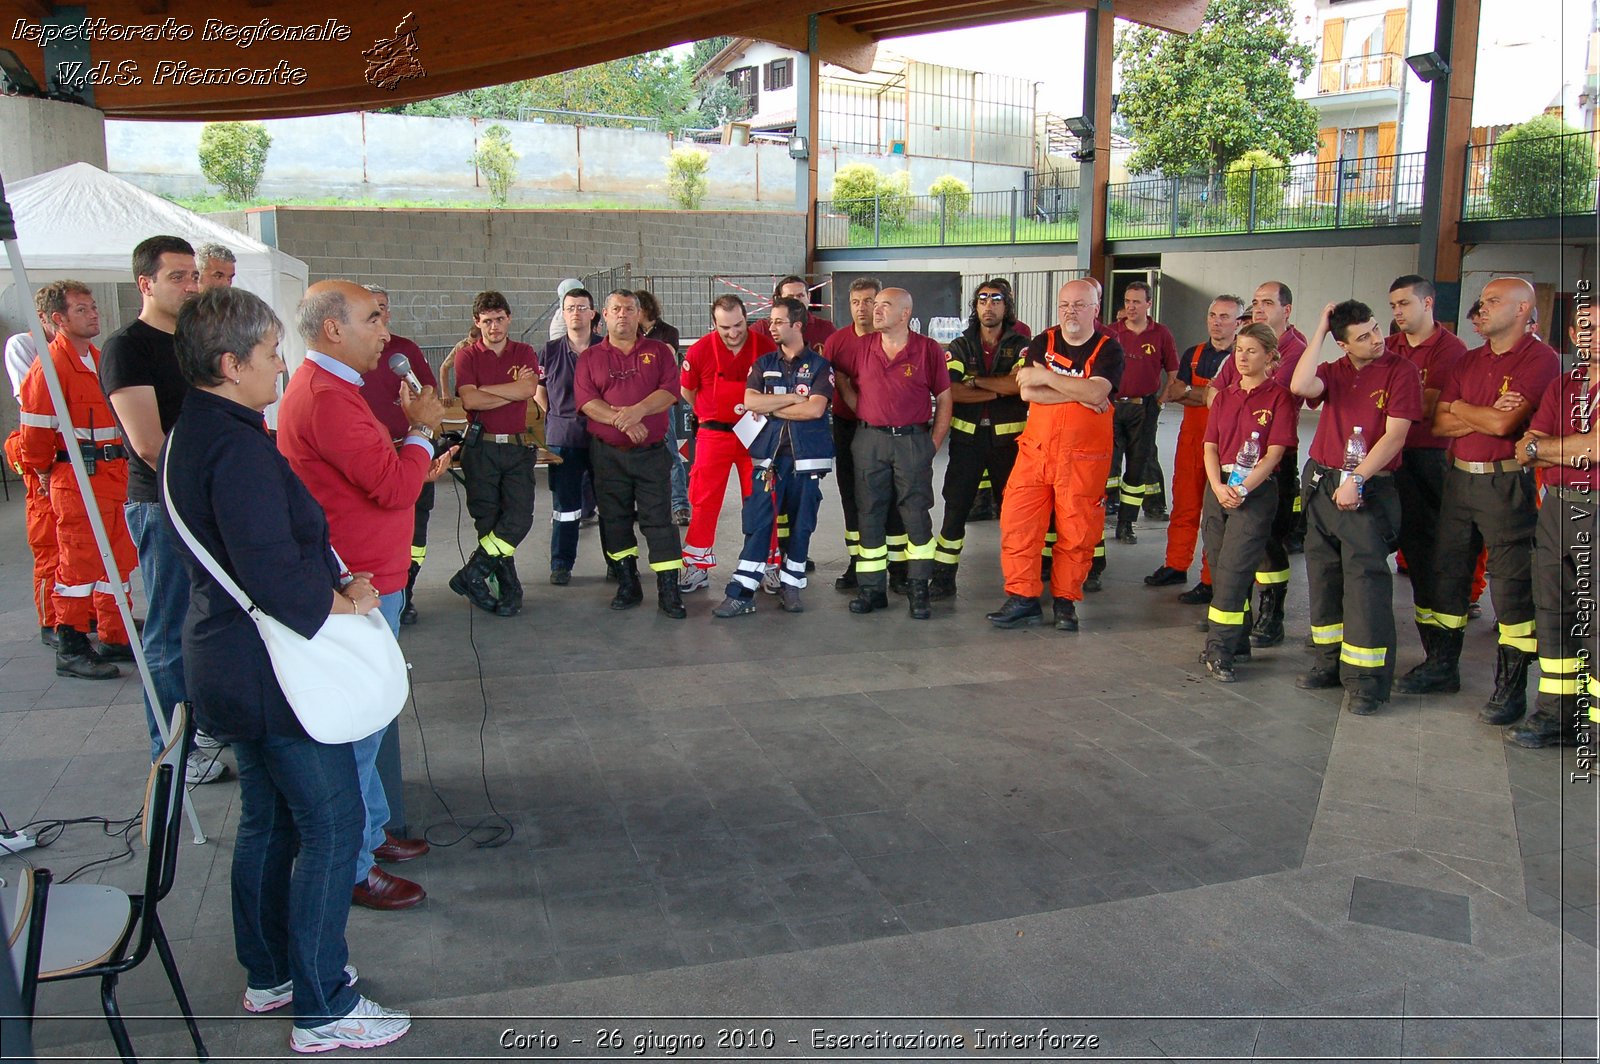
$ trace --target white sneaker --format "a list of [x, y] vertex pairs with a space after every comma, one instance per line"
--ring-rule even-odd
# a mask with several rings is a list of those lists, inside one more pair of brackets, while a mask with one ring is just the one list
[[343, 1048], [361, 1049], [382, 1046], [397, 1040], [409, 1031], [412, 1019], [407, 1011], [384, 1008], [362, 996], [352, 1011], [342, 1018], [314, 1028], [293, 1027], [289, 1047], [296, 1052], [313, 1053]]
[[687, 593], [707, 588], [710, 583], [708, 571], [694, 566], [686, 566], [680, 573], [678, 584], [680, 593]]
[[[290, 1004], [293, 999], [293, 984], [291, 980], [277, 987], [266, 989], [245, 988], [242, 1004], [245, 1010], [254, 1013], [264, 1013]], [[353, 986], [357, 982], [358, 976], [357, 969], [352, 965], [345, 965], [344, 970], [346, 977], [346, 985]]]
[[197, 729], [194, 736], [193, 745], [195, 749], [211, 751], [225, 748], [228, 744], [217, 739], [205, 732]]
[[192, 750], [187, 759], [185, 773], [185, 783], [190, 786], [213, 782], [221, 778], [224, 774], [225, 766], [218, 757], [216, 752]]
[[771, 595], [777, 595], [782, 587], [778, 565], [768, 565], [765, 570], [761, 584], [761, 590], [765, 593]]

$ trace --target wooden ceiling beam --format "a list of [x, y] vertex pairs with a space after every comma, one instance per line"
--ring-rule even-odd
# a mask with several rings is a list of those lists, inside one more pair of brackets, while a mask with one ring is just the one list
[[[831, 16], [825, 15], [818, 19], [818, 54], [823, 61], [863, 74], [872, 70], [876, 58], [877, 44], [876, 39], [841, 24]], [[739, 35], [778, 44], [804, 53], [809, 44], [808, 18], [803, 16], [749, 28]]]
[[[848, 27], [858, 28], [874, 23], [901, 18], [908, 14], [966, 8], [994, 6], [969, 0], [888, 0], [890, 2], [862, 4], [827, 13], [829, 17]], [[1001, 6], [1010, 7], [1037, 8], [1040, 16], [1059, 13], [1060, 4], [1035, 3], [1031, 0], [1013, 0]]]
[[880, 16], [870, 16], [853, 25], [859, 31], [879, 38], [910, 35], [926, 31], [921, 27], [1029, 19], [1041, 17], [1038, 11], [1018, 10], [1014, 0], [994, 0], [978, 3], [936, 0], [928, 5]]

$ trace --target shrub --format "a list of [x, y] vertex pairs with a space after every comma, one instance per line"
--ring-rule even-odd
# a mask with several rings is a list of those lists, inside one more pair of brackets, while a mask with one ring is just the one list
[[836, 172], [832, 189], [833, 210], [846, 214], [852, 223], [871, 230], [876, 216], [881, 228], [897, 228], [904, 225], [910, 213], [909, 173], [902, 171], [892, 175], [884, 175], [869, 164], [858, 163], [846, 166]]
[[930, 185], [928, 192], [931, 196], [940, 197], [944, 222], [949, 225], [970, 212], [972, 200], [972, 194], [969, 186], [955, 175], [944, 175]]
[[498, 206], [504, 206], [508, 199], [510, 188], [516, 178], [517, 162], [521, 156], [511, 146], [509, 129], [497, 123], [487, 127], [471, 159], [486, 183], [493, 203]]
[[207, 123], [202, 129], [198, 153], [202, 174], [210, 181], [220, 186], [224, 195], [230, 200], [242, 202], [252, 199], [260, 183], [272, 139], [262, 124], [257, 122]]
[[1251, 175], [1254, 170], [1254, 213], [1256, 218], [1269, 221], [1277, 217], [1283, 206], [1289, 171], [1284, 162], [1263, 149], [1252, 149], [1229, 165], [1225, 179], [1225, 199], [1229, 212], [1242, 224], [1251, 217]]
[[1487, 191], [1496, 218], [1544, 217], [1592, 213], [1596, 208], [1594, 187], [1595, 171], [1592, 140], [1578, 131], [1554, 116], [1542, 115], [1509, 130], [1500, 136], [1493, 147]]
[[699, 147], [683, 146], [674, 149], [667, 158], [667, 188], [669, 197], [680, 209], [697, 211], [709, 186], [706, 175], [709, 166], [710, 154]]

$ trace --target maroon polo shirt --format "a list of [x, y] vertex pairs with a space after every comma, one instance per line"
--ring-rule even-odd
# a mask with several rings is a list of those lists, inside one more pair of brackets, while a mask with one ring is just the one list
[[1154, 394], [1160, 386], [1160, 374], [1163, 369], [1172, 374], [1177, 373], [1178, 361], [1175, 341], [1168, 328], [1150, 319], [1143, 331], [1135, 332], [1122, 323], [1114, 323], [1110, 330], [1122, 346], [1125, 360], [1123, 378], [1118, 395], [1125, 398], [1146, 397]]
[[404, 354], [409, 361], [413, 372], [423, 386], [431, 386], [437, 391], [437, 381], [420, 348], [412, 340], [391, 334], [390, 342], [385, 346], [377, 368], [363, 375], [362, 396], [393, 439], [402, 440], [409, 432], [409, 422], [398, 402], [401, 379], [388, 368], [389, 359], [396, 353]]
[[[1310, 450], [1311, 458], [1324, 466], [1338, 469], [1343, 466], [1346, 443], [1356, 426], [1362, 427], [1369, 453], [1383, 436], [1389, 416], [1415, 421], [1422, 417], [1422, 391], [1419, 373], [1410, 362], [1396, 355], [1386, 352], [1359, 370], [1348, 355], [1317, 367], [1317, 375], [1326, 388], [1321, 396], [1306, 402], [1323, 408]], [[1402, 452], [1397, 451], [1385, 469], [1398, 469]]]
[[[1529, 425], [1530, 430], [1556, 437], [1585, 434], [1591, 429], [1597, 409], [1596, 383], [1592, 365], [1580, 362], [1571, 370], [1562, 374], [1547, 387]], [[1600, 490], [1600, 464], [1590, 462], [1586, 468], [1580, 469], [1565, 465], [1542, 468], [1541, 477], [1545, 486], [1585, 487], [1592, 491]]]
[[[802, 336], [805, 346], [814, 350], [821, 351], [827, 340], [840, 330], [830, 321], [814, 312], [809, 314], [802, 330]], [[769, 345], [756, 355], [776, 349], [776, 342], [770, 332], [770, 323], [768, 319], [762, 318], [751, 321], [749, 328], [752, 335], [758, 335], [768, 341]], [[853, 324], [847, 331], [853, 332]]]
[[[520, 341], [508, 340], [502, 352], [497, 354], [479, 342], [462, 349], [455, 358], [455, 380], [458, 392], [462, 385], [480, 387], [510, 383], [513, 367], [525, 367], [539, 374], [538, 354], [533, 347]], [[469, 411], [470, 420], [482, 425], [484, 432], [492, 434], [515, 434], [527, 431], [528, 400], [509, 403], [491, 410]]]
[[[1479, 406], [1491, 406], [1499, 396], [1509, 391], [1520, 393], [1530, 402], [1536, 402], [1560, 374], [1560, 360], [1555, 351], [1532, 334], [1525, 334], [1512, 349], [1501, 355], [1494, 354], [1487, 343], [1467, 352], [1458, 359], [1452, 372], [1446, 374], [1440, 384], [1440, 403], [1460, 401]], [[1449, 455], [1453, 458], [1471, 462], [1492, 462], [1513, 458], [1518, 432], [1507, 438], [1474, 431], [1450, 441]]]
[[[681, 396], [677, 363], [673, 350], [660, 341], [640, 339], [629, 352], [622, 352], [607, 338], [594, 343], [579, 356], [574, 375], [575, 406], [580, 409], [597, 398], [617, 408], [634, 405], [659, 389], [677, 398]], [[635, 446], [624, 433], [609, 424], [590, 418], [587, 426], [591, 437], [620, 448], [631, 448]], [[664, 438], [668, 425], [668, 409], [642, 419], [648, 437], [639, 447], [658, 443]]]
[[[1307, 339], [1291, 324], [1278, 339], [1277, 359], [1278, 365], [1271, 374], [1269, 379], [1283, 386], [1286, 390], [1290, 389], [1294, 371], [1300, 358], [1306, 351]], [[1237, 383], [1240, 377], [1235, 361], [1230, 357], [1217, 372], [1210, 385], [1218, 391]], [[1297, 414], [1303, 405], [1301, 400], [1290, 392], [1290, 397]], [[1289, 444], [1292, 449], [1297, 444]]]
[[715, 421], [730, 425], [741, 416], [747, 378], [751, 367], [757, 358], [776, 349], [774, 341], [766, 332], [758, 334], [752, 328], [739, 352], [730, 351], [719, 332], [712, 331], [691, 345], [685, 353], [681, 369], [681, 388], [695, 391], [694, 413], [702, 421]]
[[[1437, 326], [1431, 335], [1420, 344], [1413, 346], [1403, 333], [1394, 333], [1386, 338], [1386, 350], [1411, 362], [1418, 369], [1423, 389], [1440, 389], [1443, 381], [1454, 368], [1467, 349], [1460, 339], [1442, 326]], [[1433, 434], [1431, 420], [1425, 419], [1413, 424], [1406, 441], [1406, 449], [1446, 449], [1451, 440]]]
[[950, 383], [946, 354], [942, 347], [928, 336], [910, 332], [904, 349], [891, 361], [886, 360], [881, 334], [875, 333], [843, 348], [834, 365], [852, 377], [857, 389], [859, 402], [858, 414], [861, 421], [870, 425], [892, 427], [928, 424], [931, 414], [930, 399], [948, 391]]
[[[849, 327], [836, 330], [825, 342], [821, 353], [833, 366], [839, 366], [841, 357], [848, 358], [854, 356], [842, 355], [846, 348], [859, 346], [866, 338], [857, 336], [853, 322]], [[850, 422], [858, 420], [855, 410], [845, 400], [842, 393], [836, 391], [832, 409], [835, 420]]]
[[1269, 446], [1281, 446], [1291, 450], [1298, 446], [1297, 409], [1289, 390], [1270, 378], [1247, 392], [1238, 381], [1219, 391], [1210, 408], [1204, 442], [1217, 445], [1221, 462], [1226, 465], [1234, 461], [1240, 448], [1253, 432], [1258, 432], [1262, 458]]

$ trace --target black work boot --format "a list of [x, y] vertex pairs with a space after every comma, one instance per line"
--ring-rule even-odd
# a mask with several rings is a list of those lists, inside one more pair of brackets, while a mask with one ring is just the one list
[[1541, 696], [1539, 707], [1522, 721], [1506, 728], [1503, 734], [1507, 741], [1526, 748], [1535, 749], [1553, 746], [1578, 746], [1577, 722], [1574, 716], [1574, 698], [1558, 699], [1562, 704], [1553, 709], [1544, 705], [1546, 696]]
[[1284, 584], [1262, 585], [1258, 599], [1258, 615], [1248, 642], [1255, 647], [1269, 647], [1281, 644], [1284, 640], [1283, 609], [1287, 588]]
[[467, 597], [474, 606], [492, 613], [497, 612], [498, 600], [488, 581], [496, 569], [495, 560], [480, 546], [469, 559], [466, 565], [449, 579], [449, 587], [455, 593]]
[[842, 592], [856, 591], [858, 585], [855, 559], [852, 555], [845, 570], [834, 582], [835, 590]]
[[620, 582], [621, 563], [612, 559], [607, 559], [605, 579], [609, 582]]
[[922, 620], [931, 619], [930, 596], [930, 580], [918, 578], [909, 579], [908, 598], [908, 606], [909, 614], [912, 619]]
[[888, 605], [888, 599], [885, 590], [880, 586], [860, 586], [856, 596], [847, 604], [850, 612], [860, 615], [868, 614], [878, 609], [886, 609]]
[[929, 584], [929, 599], [934, 600], [941, 600], [953, 597], [957, 594], [956, 582], [957, 564], [936, 562], [931, 580]]
[[674, 619], [685, 619], [686, 610], [682, 602], [677, 570], [666, 570], [657, 573], [658, 597], [658, 608], [667, 616]]
[[1533, 654], [1503, 644], [1498, 647], [1495, 690], [1479, 715], [1479, 720], [1486, 724], [1499, 726], [1513, 723], [1523, 718], [1527, 712], [1526, 689], [1527, 676]]
[[[618, 590], [609, 605], [612, 610], [623, 610], [639, 605], [644, 598], [638, 572], [636, 559], [630, 556], [615, 563], [617, 568]], [[676, 571], [670, 571], [675, 585], [677, 577]]]
[[1056, 598], [1053, 603], [1053, 619], [1056, 630], [1066, 632], [1076, 632], [1080, 629], [1074, 601], [1063, 598]]
[[498, 560], [497, 579], [500, 591], [500, 599], [495, 611], [498, 615], [504, 617], [514, 616], [521, 611], [523, 600], [523, 589], [515, 569], [514, 558], [510, 556], [503, 556]]
[[415, 625], [418, 620], [418, 614], [413, 601], [414, 588], [420, 569], [420, 563], [412, 562], [409, 567], [408, 578], [404, 593], [404, 600], [399, 619], [401, 625]]
[[908, 568], [908, 561], [889, 561], [888, 566], [888, 589], [890, 593], [899, 594], [905, 594], [909, 591]]
[[998, 610], [986, 614], [986, 619], [998, 628], [1012, 628], [1032, 623], [1041, 620], [1042, 612], [1038, 599], [1019, 595], [1010, 595]]
[[55, 669], [57, 675], [97, 680], [118, 678], [121, 674], [115, 665], [101, 660], [92, 652], [87, 633], [80, 632], [69, 625], [58, 625], [56, 629], [56, 646]]
[[57, 640], [55, 628], [51, 626], [41, 626], [40, 631], [40, 640], [42, 645], [54, 649], [57, 644]]
[[1137, 544], [1137, 540], [1134, 521], [1131, 517], [1119, 519], [1116, 526], [1114, 539], [1129, 545]]
[[1464, 637], [1464, 629], [1452, 629], [1435, 626], [1418, 626], [1432, 631], [1423, 637], [1427, 657], [1425, 661], [1395, 681], [1395, 689], [1403, 694], [1457, 693], [1460, 689], [1459, 659]]
[[1297, 688], [1304, 690], [1330, 689], [1342, 686], [1338, 668], [1318, 665], [1312, 667], [1309, 671], [1296, 679], [1294, 683]]

